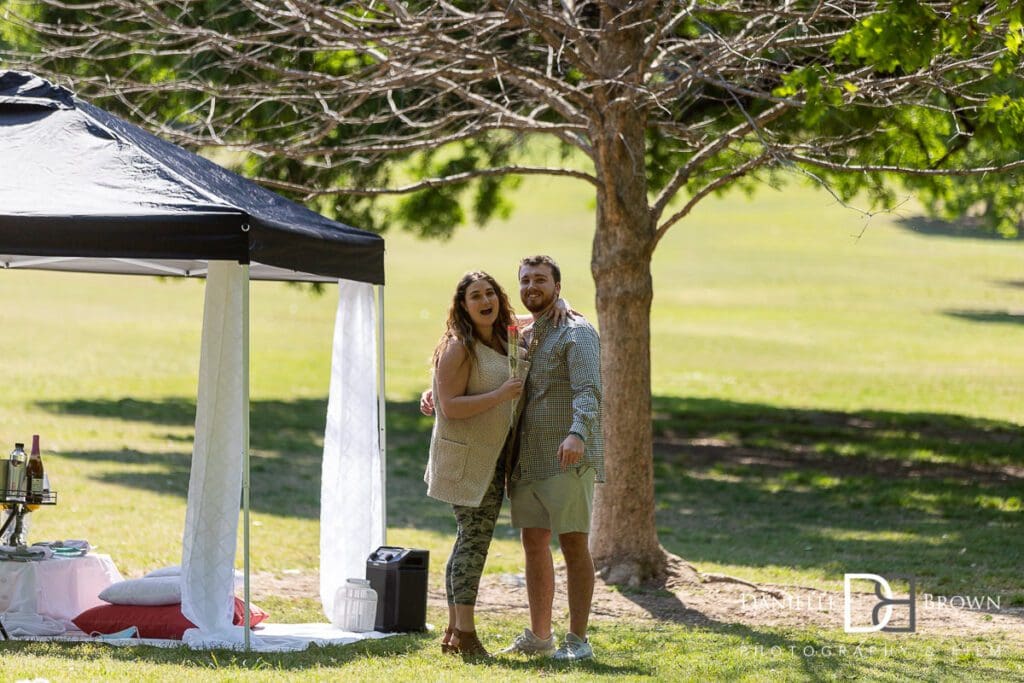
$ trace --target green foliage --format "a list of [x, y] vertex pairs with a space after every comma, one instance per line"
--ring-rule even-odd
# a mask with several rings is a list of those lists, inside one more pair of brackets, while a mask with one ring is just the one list
[[[805, 167], [846, 199], [867, 192], [878, 207], [892, 203], [893, 177], [880, 173], [848, 173], [843, 167], [953, 169], [969, 165], [994, 166], [1019, 158], [1024, 132], [1020, 108], [1024, 16], [1019, 2], [882, 0], [873, 14], [860, 2], [861, 21], [849, 21], [839, 2], [823, 11], [832, 17], [813, 26], [767, 14], [762, 18], [781, 27], [761, 48], [749, 48], [750, 17], [718, 3], [698, 3], [664, 39], [678, 40], [644, 85], [669, 88], [683, 78], [693, 85], [646, 105], [645, 157], [649, 192], [657, 193], [710, 142], [786, 98], [793, 108], [766, 127], [759, 127], [692, 169], [681, 186], [690, 196], [766, 150], [776, 150], [761, 169], [721, 187], [749, 191], [763, 183], [778, 184], [779, 170], [792, 164], [781, 149], [792, 148], [831, 160], [833, 168]], [[85, 80], [82, 94], [127, 117], [138, 111], [181, 131], [202, 132], [213, 109], [230, 112], [221, 142], [255, 151], [241, 166], [246, 174], [300, 189], [282, 192], [344, 222], [378, 230], [398, 225], [424, 237], [448, 238], [463, 223], [484, 224], [509, 213], [511, 180], [487, 176], [451, 186], [431, 185], [403, 198], [334, 193], [333, 189], [405, 186], [444, 173], [463, 173], [501, 166], [513, 158], [514, 143], [486, 126], [466, 141], [446, 145], [443, 150], [390, 152], [348, 159], [341, 150], [350, 139], [402, 140], [423, 123], [407, 119], [409, 108], [428, 101], [426, 121], [460, 111], [437, 130], [439, 138], [464, 136], [467, 104], [452, 87], [413, 79], [395, 88], [346, 99], [346, 85], [377, 74], [391, 62], [380, 50], [402, 50], [385, 32], [377, 42], [369, 32], [388, 18], [371, 7], [353, 6], [345, 10], [345, 22], [367, 21], [366, 51], [317, 39], [316, 24], [295, 31], [286, 13], [277, 24], [244, 7], [218, 1], [150, 3], [151, 13], [117, 15], [110, 5], [91, 3], [51, 4], [6, 0], [0, 6], [21, 12], [25, 20], [136, 33], [90, 45], [87, 59], [57, 55], [40, 61], [52, 72]], [[502, 102], [512, 93], [514, 113], [545, 123], [567, 124], [558, 108], [516, 89], [511, 70], [521, 66], [545, 74], [543, 87], [564, 88], [561, 94], [576, 103], [608, 88], [603, 75], [570, 54], [575, 38], [562, 43], [555, 56], [547, 42], [552, 38], [513, 22], [481, 33], [469, 15], [480, 8], [467, 2], [448, 6], [468, 14], [443, 29], [445, 41], [478, 45], [486, 57], [474, 56], [455, 70], [466, 75], [466, 90], [477, 102]], [[918, 176], [899, 181], [925, 197], [936, 216], [981, 202], [985, 209], [977, 213], [988, 230], [1013, 235], [1022, 207], [997, 185], [1004, 181], [991, 175], [962, 180]], [[889, 101], [895, 79], [910, 78], [937, 64], [967, 63], [980, 54], [996, 54], [988, 74], [971, 67], [953, 68], [916, 96]], [[240, 39], [194, 49], [184, 36], [154, 51], [148, 35], [160, 35], [160, 27], [146, 22], [161, 14], [186, 26]], [[306, 73], [338, 86], [317, 89], [316, 98], [301, 90], [239, 100], [232, 97], [253, 84], [271, 87], [283, 76]], [[735, 50], [753, 50], [719, 76], [701, 73], [703, 54], [687, 45], [727, 45], [735, 39]], [[123, 73], [152, 88], [150, 92], [132, 91], [133, 109], [106, 94], [103, 78]], [[22, 21], [0, 26], [0, 40], [9, 48], [36, 49], [48, 39], [33, 36]], [[260, 61], [227, 67], [229, 57], [245, 48], [243, 37], [269, 33], [281, 38], [261, 48]], [[605, 29], [599, 8], [584, 3], [577, 8], [577, 20], [591, 32]], [[793, 11], [819, 15], [816, 2], [797, 2]], [[423, 73], [454, 66], [435, 64], [423, 53]], [[581, 147], [592, 146], [593, 127], [583, 127]], [[409, 13], [431, 10], [433, 3], [408, 3]], [[804, 41], [810, 35], [834, 35], [834, 42]], [[665, 3], [662, 14], [675, 13], [675, 3]], [[393, 63], [414, 72], [400, 56]], [[570, 147], [568, 137], [558, 137], [557, 145]]]
[[[941, 20], [927, 5], [916, 0], [889, 0], [882, 3], [884, 11], [866, 18], [851, 31], [836, 42], [831, 54], [837, 59], [868, 65], [884, 73], [900, 71], [907, 73], [921, 68], [930, 62], [939, 47]], [[954, 48], [961, 51], [967, 47], [958, 41], [962, 34], [961, 26], [947, 26], [943, 34], [954, 36]]]
[[[512, 209], [504, 191], [518, 186], [518, 179], [508, 176], [486, 176], [458, 184], [439, 185], [405, 195], [396, 201], [392, 217], [406, 229], [422, 237], [449, 238], [457, 227], [465, 223], [467, 219], [466, 195], [469, 195], [470, 218], [478, 225], [483, 225], [493, 217], [506, 218]], [[516, 147], [515, 143], [484, 138], [452, 144], [418, 154], [400, 168], [414, 182], [438, 177], [459, 175], [508, 163]]]
[[844, 91], [849, 92], [852, 86], [848, 82], [838, 85], [830, 72], [817, 64], [793, 70], [783, 78], [783, 84], [775, 89], [775, 94], [781, 97], [790, 97], [798, 94], [803, 98], [804, 104], [800, 112], [800, 120], [807, 128], [812, 130], [823, 124], [830, 115], [834, 117], [844, 102]]
[[[806, 145], [814, 153], [816, 140], [850, 139], [835, 158], [836, 169], [807, 167], [821, 182], [826, 183], [844, 200], [867, 196], [874, 209], [891, 208], [900, 200], [895, 190], [901, 184], [919, 194], [932, 215], [953, 219], [970, 212], [979, 227], [1008, 237], [1017, 234], [1024, 206], [1018, 199], [1018, 175], [926, 176], [842, 171], [841, 166], [946, 169], [970, 166], [996, 166], [1017, 159], [1024, 144], [1024, 121], [1020, 116], [1021, 79], [1021, 11], [1019, 3], [1002, 1], [983, 25], [979, 20], [981, 1], [953, 3], [949, 14], [940, 18], [929, 5], [909, 0], [882, 2], [882, 11], [865, 19], [837, 40], [825, 57], [815, 52], [766, 53], [765, 59], [787, 60], [790, 66], [771, 87], [772, 96], [801, 101], [801, 107], [783, 116], [767, 135], [769, 143]], [[1005, 52], [994, 61], [990, 79], [969, 70], [951, 81], [951, 90], [935, 89], [915, 105], [879, 106], [858, 84], [866, 67], [882, 77], [912, 74], [937, 59], [961, 59], [1000, 47], [990, 39], [995, 26], [1005, 28]], [[706, 86], [693, 97], [687, 92], [676, 104], [678, 120], [697, 120], [722, 132], [763, 111], [764, 100], [737, 100]], [[656, 192], [694, 153], [678, 140], [652, 128], [647, 135], [648, 180]], [[691, 193], [758, 153], [758, 140], [745, 148], [737, 146], [715, 156], [689, 178], [686, 188]], [[735, 180], [726, 187], [748, 192], [763, 183], [775, 186], [781, 177], [770, 166], [749, 177]], [[704, 26], [723, 36], [738, 29], [726, 15], [714, 14]], [[712, 117], [706, 102], [717, 99], [725, 104]], [[679, 30], [693, 32], [698, 24], [683, 23]]]
[[42, 12], [36, 3], [26, 0], [0, 0], [0, 52], [12, 50], [32, 53], [40, 51], [40, 46], [35, 34], [27, 23], [41, 18]]
[[450, 237], [455, 227], [463, 223], [464, 213], [461, 206], [451, 190], [445, 189], [425, 190], [408, 195], [401, 200], [395, 213], [395, 217], [424, 237]]
[[[443, 237], [470, 218], [481, 225], [494, 217], [507, 216], [511, 206], [503, 191], [516, 185], [515, 179], [492, 178], [419, 192], [396, 203], [371, 197], [330, 193], [331, 188], [341, 186], [372, 188], [386, 186], [390, 176], [408, 174], [423, 178], [427, 172], [471, 170], [506, 159], [510, 148], [508, 141], [481, 139], [462, 145], [467, 155], [461, 159], [449, 158], [443, 163], [430, 166], [434, 153], [373, 163], [337, 157], [328, 147], [356, 133], [378, 135], [383, 139], [400, 127], [397, 121], [381, 121], [379, 113], [389, 107], [384, 93], [368, 99], [350, 115], [353, 120], [373, 122], [334, 126], [325, 136], [323, 150], [304, 159], [275, 154], [249, 154], [237, 167], [245, 175], [324, 191], [308, 201], [329, 217], [363, 228], [382, 231], [396, 224], [423, 236]], [[58, 73], [97, 77], [123, 69], [153, 87], [151, 91], [134, 93], [131, 109], [100, 87], [85, 85], [77, 94], [130, 119], [140, 110], [173, 129], [200, 130], [209, 112], [208, 96], [220, 97], [219, 107], [229, 106], [231, 92], [239, 85], [256, 81], [273, 83], [278, 75], [272, 71], [238, 70], [224, 67], [222, 55], [210, 48], [183, 55], [151, 53], [144, 45], [123, 45], [110, 40], [96, 47], [91, 59], [53, 58], [51, 68]], [[222, 143], [249, 148], [301, 146], [305, 144], [303, 120], [308, 114], [287, 100], [266, 99], [241, 105], [244, 111]], [[339, 77], [352, 77], [377, 63], [368, 53], [319, 49], [312, 38], [283, 41], [272, 59], [281, 69], [307, 70]], [[259, 18], [248, 10], [212, 0], [207, 2], [163, 5], [159, 8], [186, 25], [239, 36], [261, 29]], [[41, 39], [23, 26], [28, 21], [90, 25], [103, 21], [104, 10], [97, 16], [88, 8], [57, 8], [40, 4], [9, 1], [3, 4], [18, 12], [22, 20], [0, 33], [0, 49], [39, 45]], [[274, 188], [295, 201], [307, 201], [306, 191]], [[200, 79], [200, 88], [172, 87], [185, 76]], [[125, 30], [139, 27], [146, 20], [139, 18], [119, 21]], [[399, 106], [408, 93], [392, 94]], [[115, 59], [108, 55], [124, 50], [132, 53]]]
[[313, 53], [312, 66], [324, 73], [335, 76], [342, 76], [356, 72], [365, 67], [373, 64], [374, 60], [367, 54], [359, 54], [351, 50], [324, 50]]
[[983, 123], [994, 125], [999, 134], [1011, 136], [1017, 131], [1024, 127], [1024, 98], [1019, 97], [1015, 98], [1005, 94], [991, 96], [983, 110], [981, 119]]
[[[1005, 52], [993, 62], [992, 79], [983, 87], [967, 84], [971, 77], [965, 74], [958, 92], [932, 92], [932, 106], [881, 110], [885, 123], [882, 132], [859, 146], [851, 164], [928, 168], [995, 166], [1017, 159], [1024, 142], [1024, 119], [1021, 115], [1020, 97], [1024, 94], [1020, 80], [1021, 4], [1001, 0], [985, 26], [977, 19], [983, 3], [976, 1], [953, 3], [951, 16], [939, 21], [924, 3], [899, 0], [887, 3], [885, 12], [866, 20], [836, 43], [831, 55], [840, 62], [869, 66], [883, 73], [907, 73], [922, 67], [942, 51], [960, 59], [984, 49], [995, 49], [987, 39], [993, 27], [1003, 21], [1006, 27]], [[1018, 198], [1019, 174], [999, 176], [902, 176], [898, 181], [919, 194], [932, 214], [951, 220], [967, 215], [973, 216], [981, 227], [1010, 238], [1018, 234], [1024, 204]], [[829, 172], [823, 175], [839, 188], [841, 196], [848, 199], [860, 190], [870, 191], [877, 205], [892, 206], [891, 180], [864, 175], [850, 183]], [[967, 97], [988, 101], [976, 108], [965, 101]], [[852, 90], [846, 98], [855, 103], [859, 94]], [[843, 113], [843, 107], [835, 108], [836, 115]], [[820, 100], [808, 97], [809, 105]], [[953, 115], [943, 113], [943, 109], [953, 110]], [[853, 127], [864, 123], [855, 119]], [[817, 121], [806, 121], [811, 128]]]

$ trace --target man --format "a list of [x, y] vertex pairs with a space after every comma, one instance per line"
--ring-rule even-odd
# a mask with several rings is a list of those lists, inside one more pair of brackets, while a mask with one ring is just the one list
[[[594, 587], [594, 566], [588, 547], [594, 483], [604, 481], [599, 337], [593, 327], [579, 317], [569, 318], [560, 326], [553, 325], [550, 313], [561, 295], [560, 268], [549, 256], [535, 256], [522, 259], [519, 271], [521, 301], [533, 316], [533, 323], [523, 334], [529, 346], [530, 372], [526, 383], [524, 408], [517, 430], [508, 438], [509, 486], [512, 525], [520, 529], [526, 564], [526, 580], [531, 624], [503, 653], [546, 654], [561, 662], [593, 658], [593, 649], [586, 636]], [[566, 564], [570, 628], [557, 651], [552, 627], [552, 608], [554, 593], [554, 568], [550, 545], [552, 535], [557, 536]], [[421, 411], [431, 415], [434, 404], [429, 390], [421, 398]]]
[[594, 484], [604, 480], [599, 337], [593, 327], [582, 318], [570, 318], [561, 326], [552, 325], [549, 314], [561, 295], [560, 268], [549, 256], [534, 256], [521, 260], [519, 272], [521, 300], [535, 320], [526, 333], [531, 368], [526, 387], [523, 412], [513, 447], [518, 458], [509, 476], [512, 525], [521, 529], [531, 624], [505, 652], [548, 654], [554, 650], [554, 637], [551, 626], [554, 589], [554, 566], [549, 544], [556, 535], [566, 563], [570, 628], [553, 658], [568, 661], [591, 658], [594, 652], [586, 636], [594, 587], [594, 567], [588, 546]]

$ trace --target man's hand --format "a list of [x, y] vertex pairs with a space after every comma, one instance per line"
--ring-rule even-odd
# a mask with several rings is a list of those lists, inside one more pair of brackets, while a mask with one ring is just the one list
[[421, 394], [420, 405], [420, 409], [421, 413], [427, 416], [433, 416], [434, 412], [434, 406], [432, 390], [428, 389]]
[[560, 466], [563, 470], [581, 463], [584, 455], [584, 443], [576, 434], [569, 434], [560, 445], [558, 449], [558, 454]]

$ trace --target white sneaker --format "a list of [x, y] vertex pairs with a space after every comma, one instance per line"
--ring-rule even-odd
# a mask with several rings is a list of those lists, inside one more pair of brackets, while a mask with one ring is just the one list
[[560, 646], [553, 656], [554, 661], [576, 661], [593, 658], [594, 654], [593, 649], [587, 638], [582, 639], [571, 632], [567, 633]]
[[512, 645], [500, 651], [503, 654], [518, 654], [551, 656], [555, 649], [555, 639], [553, 634], [546, 639], [540, 639], [528, 628], [519, 634], [515, 639]]

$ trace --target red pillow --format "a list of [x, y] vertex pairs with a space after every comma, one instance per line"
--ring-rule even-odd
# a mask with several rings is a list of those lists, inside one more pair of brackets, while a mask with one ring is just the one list
[[[79, 629], [87, 634], [96, 633], [105, 634], [114, 633], [133, 626], [138, 627], [139, 637], [180, 640], [185, 630], [195, 627], [182, 613], [180, 604], [153, 606], [108, 604], [94, 607], [83, 612], [72, 620]], [[250, 603], [250, 618], [252, 627], [267, 619], [269, 615], [258, 607]], [[234, 601], [233, 624], [240, 625], [244, 623], [244, 602], [236, 597]]]
[[[254, 604], [250, 603], [250, 626], [254, 627], [267, 619], [270, 615]], [[245, 617], [244, 612], [244, 601], [236, 596], [234, 600], [233, 625], [243, 625]]]

